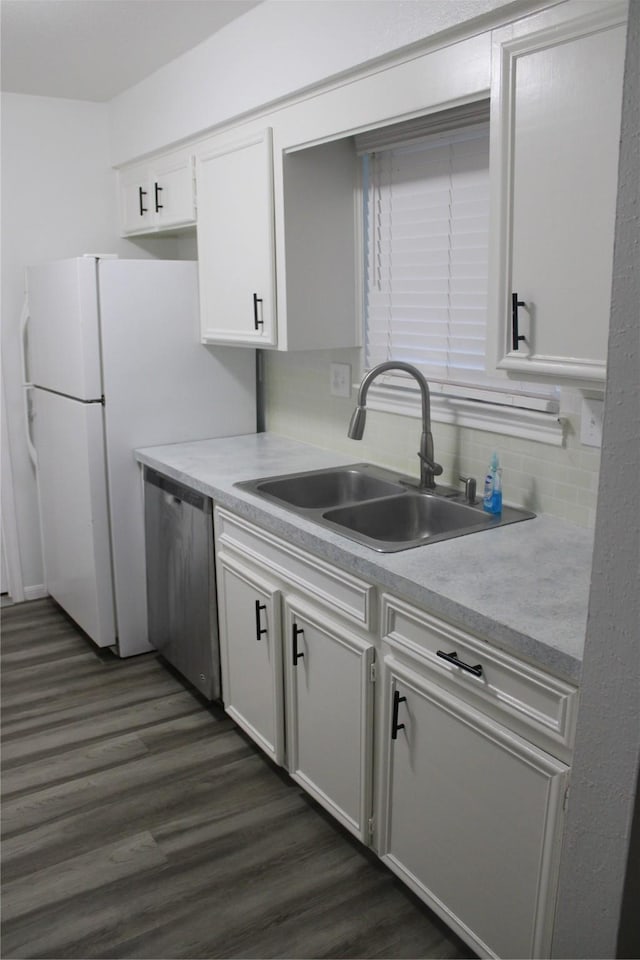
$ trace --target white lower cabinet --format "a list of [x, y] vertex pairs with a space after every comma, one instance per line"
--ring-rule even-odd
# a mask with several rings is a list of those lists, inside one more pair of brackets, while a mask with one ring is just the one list
[[255, 741], [346, 828], [375, 849], [384, 862], [481, 956], [510, 958], [549, 957], [558, 863], [577, 702], [577, 688], [387, 593], [380, 598], [379, 629], [373, 609], [376, 591], [372, 585], [218, 507], [215, 512], [223, 698], [226, 710]]
[[383, 752], [380, 851], [383, 860], [483, 955], [512, 958], [548, 956], [553, 868], [568, 771], [567, 766], [411, 670], [385, 657], [385, 735], [389, 739]]
[[368, 617], [368, 587], [349, 575], [337, 576], [337, 572], [303, 552], [216, 507], [217, 576], [223, 699], [226, 711], [275, 762], [286, 767], [293, 779], [359, 838], [368, 843], [372, 801], [374, 644], [360, 620]]
[[283, 699], [281, 661], [280, 593], [275, 586], [257, 575], [243, 564], [228, 558], [218, 558], [218, 606], [221, 643], [221, 658], [223, 697], [226, 710], [245, 732], [254, 739], [273, 761], [279, 764], [284, 762]]
[[320, 610], [292, 599], [285, 601], [285, 649], [287, 688], [287, 765], [291, 776], [332, 813], [349, 830], [364, 840], [368, 840], [368, 826], [371, 808], [371, 764], [373, 740], [373, 699], [372, 668], [375, 651], [374, 645], [364, 641], [343, 626], [331, 620]]

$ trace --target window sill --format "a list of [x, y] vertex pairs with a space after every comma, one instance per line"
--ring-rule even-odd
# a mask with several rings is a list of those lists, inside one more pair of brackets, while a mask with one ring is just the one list
[[[469, 400], [449, 398], [436, 394], [431, 394], [431, 421], [536, 441], [558, 447], [563, 445], [564, 435], [564, 420], [557, 414]], [[372, 385], [367, 394], [367, 408], [378, 411], [421, 419], [421, 400], [418, 388], [379, 385]]]

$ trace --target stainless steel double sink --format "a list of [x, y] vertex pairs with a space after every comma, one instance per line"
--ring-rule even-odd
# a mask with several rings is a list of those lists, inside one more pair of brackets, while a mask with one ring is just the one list
[[235, 485], [337, 533], [380, 552], [396, 552], [533, 518], [535, 513], [504, 506], [501, 516], [493, 516], [483, 511], [481, 501], [471, 504], [465, 500], [463, 492], [440, 484], [434, 490], [419, 489], [411, 478], [367, 463], [357, 463], [350, 465], [239, 482]]

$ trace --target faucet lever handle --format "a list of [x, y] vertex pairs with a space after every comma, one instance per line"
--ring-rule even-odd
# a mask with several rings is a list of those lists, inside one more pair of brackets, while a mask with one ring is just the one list
[[443, 466], [425, 456], [425, 454], [420, 451], [418, 451], [417, 455], [422, 462], [428, 467], [434, 476], [440, 476], [443, 472]]
[[476, 501], [476, 479], [472, 477], [459, 476], [459, 480], [465, 484], [465, 498], [469, 504], [474, 504]]

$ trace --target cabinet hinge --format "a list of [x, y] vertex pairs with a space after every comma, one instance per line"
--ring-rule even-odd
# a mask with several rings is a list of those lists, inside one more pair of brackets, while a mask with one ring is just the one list
[[367, 827], [367, 831], [369, 836], [373, 836], [375, 827], [374, 820], [373, 816], [372, 817], [368, 819]]
[[570, 788], [570, 786], [567, 786], [564, 795], [562, 808], [565, 813], [568, 808]]
[[374, 662], [370, 664], [370, 682], [375, 683], [376, 681], [376, 663]]
[[191, 156], [192, 193], [194, 210], [197, 212], [198, 204], [197, 186], [196, 167], [196, 160], [194, 156]]

